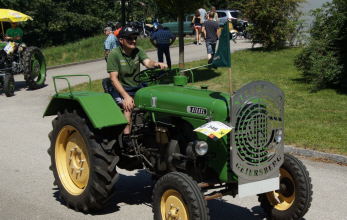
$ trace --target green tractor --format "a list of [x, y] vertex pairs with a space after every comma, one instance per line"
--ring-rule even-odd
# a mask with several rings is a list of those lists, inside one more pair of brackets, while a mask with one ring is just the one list
[[32, 47], [27, 47], [24, 43], [4, 42], [0, 42], [0, 89], [2, 89], [6, 96], [9, 97], [14, 95], [15, 88], [15, 84], [14, 75], [23, 74], [26, 84], [29, 89], [36, 89], [41, 87], [44, 85], [46, 77], [46, 65], [45, 61], [44, 56], [39, 48], [31, 46]]
[[[136, 80], [151, 84], [139, 90], [134, 98], [136, 106], [132, 116], [131, 144], [124, 142], [122, 136], [123, 129], [127, 122], [122, 113], [122, 109], [117, 106], [110, 94], [90, 91], [69, 91], [62, 94], [56, 91], [43, 116], [58, 115], [52, 122], [53, 130], [48, 134], [51, 144], [48, 150], [51, 160], [51, 169], [62, 198], [70, 208], [87, 213], [102, 209], [112, 196], [119, 176], [117, 168], [129, 170], [146, 169], [156, 181], [152, 196], [154, 219], [158, 220], [171, 219], [194, 220], [209, 219], [209, 211], [206, 201], [228, 195], [242, 197], [256, 195], [267, 216], [272, 219], [301, 219], [309, 209], [312, 199], [312, 186], [308, 171], [301, 161], [289, 154], [284, 153], [284, 94], [280, 89], [271, 83], [263, 81], [249, 83], [231, 95], [226, 93], [211, 91], [204, 85], [200, 88], [187, 85], [188, 77], [178, 73], [172, 77], [173, 84], [160, 84], [165, 79], [159, 70], [145, 70], [134, 76]], [[65, 80], [69, 83], [68, 76], [57, 76], [53, 80]]]

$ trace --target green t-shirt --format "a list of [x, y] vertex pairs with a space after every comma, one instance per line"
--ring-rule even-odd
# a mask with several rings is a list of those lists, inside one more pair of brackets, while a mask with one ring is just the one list
[[118, 76], [120, 81], [123, 86], [134, 87], [135, 87], [139, 84], [133, 80], [134, 75], [140, 72], [140, 65], [144, 60], [148, 58], [148, 57], [143, 50], [138, 48], [134, 49], [132, 54], [131, 56], [127, 56], [123, 51], [121, 47], [117, 48], [113, 49], [108, 56], [107, 63], [107, 72], [118, 72]]
[[18, 28], [11, 28], [7, 29], [6, 34], [7, 36], [11, 37], [15, 37], [19, 36], [22, 38], [19, 40], [14, 41], [17, 43], [21, 43], [22, 41], [23, 33], [22, 29], [17, 27]]

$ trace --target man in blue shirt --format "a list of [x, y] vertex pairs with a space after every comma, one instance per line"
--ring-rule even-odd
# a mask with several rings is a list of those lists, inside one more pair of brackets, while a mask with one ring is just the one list
[[174, 42], [176, 37], [175, 36], [168, 28], [163, 28], [163, 26], [162, 25], [158, 25], [158, 30], [151, 35], [151, 41], [154, 46], [157, 47], [158, 60], [159, 62], [163, 62], [163, 54], [165, 54], [166, 59], [168, 67], [169, 68], [171, 68], [171, 62], [169, 46]]
[[108, 54], [109, 54], [112, 49], [117, 47], [119, 46], [119, 42], [115, 35], [114, 35], [111, 27], [106, 27], [104, 30], [104, 32], [107, 37], [105, 41], [104, 42], [104, 52], [105, 60], [107, 61]]

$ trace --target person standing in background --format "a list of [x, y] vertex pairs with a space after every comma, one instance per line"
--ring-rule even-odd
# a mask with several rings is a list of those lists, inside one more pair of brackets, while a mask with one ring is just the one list
[[219, 35], [219, 30], [218, 32], [219, 26], [217, 22], [213, 20], [214, 16], [214, 13], [210, 12], [208, 15], [208, 20], [204, 22], [202, 29], [203, 34], [204, 34], [207, 51], [208, 61], [208, 63], [211, 63], [214, 55], [217, 42]]
[[157, 27], [157, 31], [153, 33], [150, 40], [152, 44], [156, 47], [157, 47], [157, 51], [158, 59], [159, 62], [163, 62], [163, 56], [165, 53], [166, 61], [169, 69], [170, 68], [171, 69], [170, 47], [170, 45], [174, 42], [176, 38], [174, 34], [167, 28], [165, 28], [161, 25], [158, 25]]
[[105, 41], [104, 42], [104, 54], [106, 62], [109, 54], [112, 49], [118, 47], [119, 45], [118, 39], [116, 37], [113, 33], [112, 28], [110, 27], [106, 27], [104, 30], [104, 32], [107, 37]]
[[218, 14], [216, 11], [216, 7], [214, 5], [213, 7], [212, 5], [211, 10], [210, 12], [214, 13], [214, 15], [213, 20], [217, 22], [219, 25], [219, 21]]
[[201, 21], [202, 25], [207, 18], [206, 14], [207, 14], [206, 10], [204, 8], [200, 8], [198, 9], [200, 14]]
[[202, 27], [201, 16], [199, 10], [196, 10], [192, 20], [193, 26], [195, 31], [196, 39], [196, 43], [197, 45], [201, 44], [200, 39], [200, 35]]

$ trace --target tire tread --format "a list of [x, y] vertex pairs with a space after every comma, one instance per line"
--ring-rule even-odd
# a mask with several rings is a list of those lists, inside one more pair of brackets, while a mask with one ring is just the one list
[[[51, 144], [50, 148], [47, 151], [51, 158], [51, 164], [50, 168], [53, 171], [55, 182], [58, 186], [60, 192], [59, 194], [70, 208], [87, 213], [97, 211], [104, 207], [112, 195], [112, 192], [116, 183], [119, 178], [119, 174], [116, 170], [119, 157], [114, 153], [104, 150], [102, 146], [94, 136], [93, 128], [88, 121], [83, 119], [77, 111], [69, 112], [66, 108], [63, 113], [59, 112], [56, 117], [52, 122], [53, 130], [48, 134]], [[55, 140], [61, 128], [66, 125], [72, 125], [78, 130], [85, 139], [89, 153], [90, 167], [89, 182], [82, 194], [76, 196], [69, 194], [60, 181], [55, 164]]]

